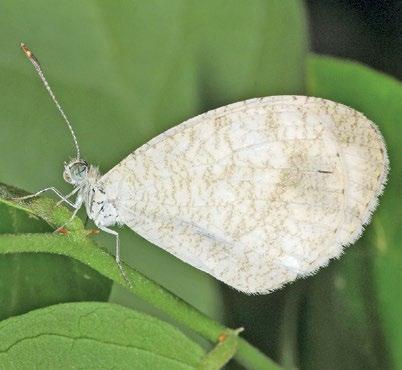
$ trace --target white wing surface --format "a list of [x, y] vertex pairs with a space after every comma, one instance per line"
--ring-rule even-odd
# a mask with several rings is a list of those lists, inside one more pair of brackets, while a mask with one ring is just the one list
[[208, 273], [238, 290], [250, 293], [267, 293], [298, 277], [310, 274], [342, 253], [342, 247], [355, 241], [370, 218], [386, 179], [388, 163], [384, 142], [375, 125], [360, 113], [343, 105], [322, 99], [302, 96], [275, 96], [244, 101], [219, 108], [191, 119], [159, 135], [135, 151], [101, 178], [101, 185], [108, 199], [112, 199], [117, 207], [120, 221], [148, 240], [186, 262]]

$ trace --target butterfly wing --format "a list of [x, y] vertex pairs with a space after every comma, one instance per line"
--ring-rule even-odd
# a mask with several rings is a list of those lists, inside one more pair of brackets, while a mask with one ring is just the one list
[[116, 200], [120, 221], [148, 240], [183, 260], [237, 289], [249, 293], [267, 293], [298, 277], [312, 273], [342, 252], [342, 246], [352, 243], [361, 233], [376, 205], [386, 179], [388, 161], [383, 140], [374, 124], [355, 110], [327, 100], [298, 96], [279, 96], [249, 100], [229, 105], [195, 117], [161, 134], [135, 151], [100, 179], [108, 198]]

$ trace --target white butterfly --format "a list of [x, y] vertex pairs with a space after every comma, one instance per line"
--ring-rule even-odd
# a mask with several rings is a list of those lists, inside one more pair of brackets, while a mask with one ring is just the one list
[[[120, 261], [118, 232], [109, 228], [115, 225], [126, 225], [145, 238], [184, 261], [241, 291], [249, 293], [267, 293], [301, 276], [309, 275], [342, 253], [343, 247], [352, 243], [359, 237], [375, 208], [387, 177], [388, 161], [384, 141], [376, 126], [362, 114], [346, 106], [324, 99], [301, 96], [277, 96], [253, 99], [225, 106], [193, 118], [159, 135], [135, 151], [102, 177], [97, 169], [81, 159], [77, 140], [69, 122], [45, 79], [39, 63], [28, 48], [22, 44], [23, 50], [33, 64], [71, 131], [77, 151], [77, 158], [64, 166], [64, 179], [75, 187], [66, 197], [54, 188], [43, 189], [32, 197], [50, 189], [74, 208], [74, 216], [83, 204], [88, 215], [100, 229], [116, 236], [116, 260], [124, 274]], [[67, 200], [76, 193], [75, 203]]]

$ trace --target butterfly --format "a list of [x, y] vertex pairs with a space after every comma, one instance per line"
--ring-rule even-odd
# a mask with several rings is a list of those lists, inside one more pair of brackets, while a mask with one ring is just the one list
[[268, 293], [298, 278], [312, 274], [331, 260], [340, 256], [345, 246], [352, 244], [361, 234], [375, 209], [387, 178], [388, 159], [384, 141], [377, 127], [361, 113], [342, 104], [320, 98], [301, 96], [275, 96], [252, 99], [228, 105], [194, 117], [164, 132], [130, 154], [106, 174], [101, 175], [98, 169], [81, 158], [78, 142], [70, 123], [45, 78], [39, 62], [26, 45], [22, 43], [21, 48], [32, 63], [70, 130], [77, 152], [73, 160], [64, 164], [63, 179], [73, 186], [73, 191], [64, 197], [56, 188], [48, 188], [30, 196], [36, 196], [49, 189], [74, 208], [73, 217], [83, 205], [88, 216], [99, 229], [116, 236], [116, 261], [124, 275], [120, 259], [119, 233], [110, 227], [117, 225], [126, 225], [144, 238], [189, 264], [211, 275], [236, 289], [249, 294], [263, 294]]

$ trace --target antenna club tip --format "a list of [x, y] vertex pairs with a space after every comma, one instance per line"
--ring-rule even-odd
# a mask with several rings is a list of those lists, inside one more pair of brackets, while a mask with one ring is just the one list
[[31, 58], [32, 57], [32, 53], [25, 43], [21, 42], [20, 46], [22, 50], [28, 58]]

